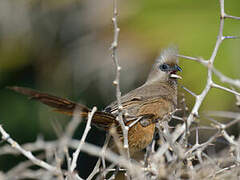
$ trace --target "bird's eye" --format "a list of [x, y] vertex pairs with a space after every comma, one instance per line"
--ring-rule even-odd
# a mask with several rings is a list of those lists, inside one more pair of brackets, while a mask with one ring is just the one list
[[161, 64], [159, 67], [160, 70], [164, 71], [168, 71], [169, 69], [169, 65], [167, 64]]

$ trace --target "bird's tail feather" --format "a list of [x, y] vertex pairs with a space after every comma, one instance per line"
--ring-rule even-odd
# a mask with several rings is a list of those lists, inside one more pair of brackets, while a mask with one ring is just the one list
[[[84, 105], [77, 103], [71, 101], [67, 99], [57, 97], [46, 93], [42, 93], [38, 91], [23, 87], [14, 86], [12, 87], [7, 87], [7, 88], [19, 93], [23, 94], [27, 96], [31, 99], [37, 100], [51, 107], [55, 108], [54, 111], [72, 116], [74, 115], [74, 112], [78, 112], [79, 111], [81, 117], [85, 118], [87, 117], [89, 112], [91, 112], [91, 109], [90, 109]], [[96, 125], [98, 127], [104, 129], [109, 129], [115, 122], [116, 124], [115, 116], [109, 113], [98, 111], [96, 111], [93, 116], [92, 123]]]

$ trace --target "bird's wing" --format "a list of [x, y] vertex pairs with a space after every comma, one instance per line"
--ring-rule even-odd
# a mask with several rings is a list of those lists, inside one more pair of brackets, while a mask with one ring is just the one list
[[[158, 99], [160, 98], [164, 99], [162, 100], [167, 99], [166, 101], [172, 99], [169, 88], [165, 84], [157, 83], [159, 84], [144, 85], [132, 91], [121, 97], [121, 103], [123, 107], [123, 110], [127, 112], [127, 113], [131, 115], [131, 114], [136, 115], [139, 108], [141, 108], [142, 104], [145, 104], [149, 102], [154, 101], [154, 99]], [[117, 101], [115, 101], [105, 108], [105, 112], [108, 112], [113, 114], [116, 115], [118, 114], [118, 105]], [[175, 103], [176, 105], [176, 102], [172, 102]]]

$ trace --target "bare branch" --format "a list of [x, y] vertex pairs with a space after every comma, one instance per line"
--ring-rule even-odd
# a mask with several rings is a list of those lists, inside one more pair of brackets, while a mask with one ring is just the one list
[[97, 108], [95, 107], [94, 106], [91, 112], [91, 113], [88, 114], [88, 119], [87, 124], [85, 128], [84, 133], [81, 139], [77, 149], [76, 150], [73, 154], [73, 157], [70, 168], [71, 173], [73, 173], [74, 169], [76, 168], [77, 162], [78, 157], [82, 147], [85, 142], [85, 140], [89, 131], [91, 128], [91, 121], [95, 112], [97, 111]]
[[0, 132], [2, 135], [2, 139], [7, 141], [11, 146], [22, 154], [30, 160], [36, 165], [48, 170], [49, 171], [55, 174], [60, 175], [62, 173], [58, 168], [47, 163], [37, 158], [33, 155], [31, 151], [27, 151], [21, 147], [18, 143], [11, 138], [9, 134], [5, 131], [1, 125], [0, 126]]
[[[213, 70], [213, 64], [219, 48], [224, 39], [223, 33], [224, 21], [225, 12], [224, 9], [224, 0], [219, 0], [220, 6], [220, 23], [218, 35], [216, 43], [210, 59], [206, 61], [200, 60], [199, 58], [195, 58], [179, 55], [182, 57], [196, 61], [200, 62], [205, 65], [208, 69], [207, 82], [205, 87], [201, 94], [196, 96], [196, 100], [194, 105], [189, 116], [188, 115], [187, 122], [187, 123], [189, 127], [198, 115], [198, 111], [200, 107], [206, 96], [210, 90], [213, 84], [212, 76]], [[172, 140], [172, 142], [174, 142], [185, 132], [186, 128], [185, 124], [176, 129], [171, 136]], [[166, 151], [170, 145], [169, 141], [162, 146], [159, 149], [155, 155], [155, 158], [160, 158]]]
[[112, 20], [114, 28], [114, 36], [113, 41], [111, 46], [112, 52], [112, 56], [116, 69], [116, 77], [114, 81], [113, 82], [114, 85], [116, 85], [116, 93], [118, 108], [118, 113], [117, 122], [118, 120], [120, 124], [122, 129], [124, 139], [123, 146], [127, 149], [128, 155], [129, 157], [128, 142], [128, 126], [125, 126], [125, 124], [123, 118], [123, 108], [121, 102], [120, 82], [120, 73], [121, 67], [119, 64], [117, 55], [118, 39], [120, 28], [118, 27], [117, 18], [118, 14], [117, 7], [117, 0], [113, 0], [113, 16]]
[[238, 96], [240, 96], [240, 93], [237, 92], [233, 90], [227, 88], [219, 85], [215, 83], [214, 84], [213, 82], [211, 86], [215, 88], [221, 89], [228, 92], [232, 93]]

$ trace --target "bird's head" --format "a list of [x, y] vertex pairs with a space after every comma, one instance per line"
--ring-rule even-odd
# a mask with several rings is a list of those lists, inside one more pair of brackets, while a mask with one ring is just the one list
[[181, 79], [181, 76], [177, 75], [177, 72], [180, 71], [182, 72], [182, 70], [178, 65], [178, 59], [177, 54], [178, 56], [178, 51], [176, 47], [172, 47], [165, 49], [161, 52], [160, 56], [156, 59], [156, 61], [153, 66], [151, 72], [150, 72], [147, 80], [146, 83], [161, 82], [173, 81], [177, 81], [177, 79]]

